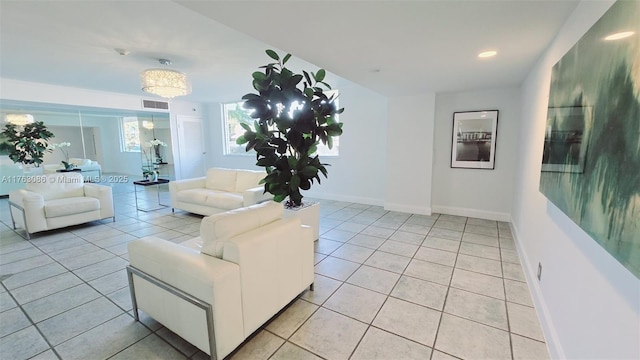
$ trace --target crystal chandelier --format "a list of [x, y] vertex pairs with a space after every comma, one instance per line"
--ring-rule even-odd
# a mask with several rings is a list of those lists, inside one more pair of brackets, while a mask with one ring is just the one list
[[[191, 84], [184, 73], [174, 70], [168, 69], [155, 68], [143, 71], [140, 76], [142, 85], [142, 90], [146, 92], [166, 98], [171, 99], [177, 96], [183, 96], [191, 93]], [[172, 61], [165, 59], [159, 59], [160, 64], [165, 65], [170, 65]]]
[[34, 121], [34, 117], [30, 114], [6, 114], [5, 117], [5, 122], [13, 124], [19, 126], [23, 126], [27, 124], [35, 122]]

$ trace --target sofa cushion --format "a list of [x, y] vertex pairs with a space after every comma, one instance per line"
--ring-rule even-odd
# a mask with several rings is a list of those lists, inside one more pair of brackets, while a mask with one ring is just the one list
[[86, 197], [73, 197], [50, 200], [45, 202], [44, 206], [45, 218], [51, 218], [65, 216], [89, 212], [92, 211], [100, 210], [100, 203], [98, 199], [91, 197]]
[[203, 188], [195, 188], [191, 189], [182, 190], [176, 193], [177, 201], [195, 204], [204, 204], [208, 195], [215, 191]]
[[205, 203], [208, 206], [220, 209], [229, 210], [240, 208], [243, 206], [243, 196], [240, 194], [230, 192], [218, 191], [213, 191], [207, 195]]
[[237, 172], [236, 170], [217, 168], [212, 168], [207, 171], [205, 184], [206, 188], [216, 190], [227, 191], [231, 192], [235, 191], [236, 177]]
[[80, 197], [84, 196], [84, 184], [83, 177], [80, 173], [74, 172], [68, 173], [58, 173], [34, 176], [29, 178], [25, 186], [26, 189], [35, 192], [40, 193], [43, 197], [45, 201], [48, 200], [58, 199], [72, 197]]
[[228, 240], [235, 236], [272, 222], [281, 218], [283, 214], [283, 206], [279, 203], [271, 201], [233, 210], [222, 213], [216, 214], [203, 218], [200, 229], [200, 233], [203, 243], [201, 252], [218, 258], [222, 258], [223, 254], [224, 241]]
[[200, 205], [204, 205], [220, 209], [229, 210], [238, 208], [243, 206], [243, 196], [240, 194], [230, 192], [206, 189], [202, 188], [195, 188], [193, 189], [188, 189], [177, 192], [176, 197], [178, 201], [188, 203]]
[[267, 175], [264, 171], [238, 170], [237, 173], [237, 177], [235, 187], [235, 192], [240, 193], [246, 190], [260, 186], [259, 182]]

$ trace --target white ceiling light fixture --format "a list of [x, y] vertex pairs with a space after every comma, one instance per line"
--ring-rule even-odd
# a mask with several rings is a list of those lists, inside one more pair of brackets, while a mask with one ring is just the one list
[[[166, 68], [155, 68], [145, 70], [140, 74], [142, 87], [143, 91], [166, 98], [171, 99], [177, 96], [183, 96], [191, 93], [191, 85], [189, 80], [184, 73]], [[159, 59], [160, 64], [165, 65], [170, 65], [171, 61], [167, 59]]]
[[142, 122], [142, 126], [147, 129], [149, 130], [154, 129], [154, 123], [151, 121], [146, 121], [146, 120]]
[[34, 117], [30, 114], [6, 114], [5, 117], [5, 122], [13, 124], [19, 126], [23, 126], [34, 122]]
[[612, 34], [609, 35], [604, 38], [604, 40], [609, 41], [611, 41], [623, 39], [631, 36], [635, 34], [635, 32], [631, 31], [627, 31], [625, 32], [620, 32]]
[[493, 57], [497, 55], [497, 51], [493, 50], [489, 50], [491, 51], [485, 51], [478, 54], [478, 58], [489, 58]]

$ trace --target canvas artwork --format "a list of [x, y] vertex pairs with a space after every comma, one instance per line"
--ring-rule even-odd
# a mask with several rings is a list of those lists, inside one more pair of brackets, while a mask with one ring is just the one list
[[640, 279], [640, 20], [640, 1], [617, 1], [603, 16], [570, 50], [553, 68], [552, 73], [540, 186], [541, 192], [632, 273]]

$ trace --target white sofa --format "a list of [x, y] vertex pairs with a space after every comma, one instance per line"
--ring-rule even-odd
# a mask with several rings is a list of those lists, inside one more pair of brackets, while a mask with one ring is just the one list
[[84, 183], [81, 173], [57, 173], [26, 177], [25, 189], [13, 190], [9, 195], [9, 203], [14, 230], [17, 225], [25, 229], [27, 238], [30, 238], [31, 233], [55, 229], [102, 219], [111, 218], [115, 221], [112, 193], [112, 187], [95, 184]]
[[[98, 162], [89, 159], [77, 158], [70, 158], [68, 163], [74, 164], [76, 168], [80, 169], [80, 171], [85, 179], [91, 181], [97, 178], [98, 183], [101, 176], [101, 166]], [[64, 169], [64, 167], [61, 163], [59, 164], [50, 164], [44, 165], [44, 173], [54, 173], [58, 170]]]
[[211, 168], [207, 172], [205, 177], [172, 181], [169, 186], [172, 210], [179, 209], [206, 216], [230, 210], [248, 206], [264, 201], [272, 199], [273, 195], [268, 193], [264, 194], [264, 186], [258, 183], [267, 175], [262, 171], [240, 170], [233, 169]]
[[154, 237], [148, 237], [132, 241], [128, 245], [130, 264], [127, 268], [134, 313], [137, 321], [139, 309], [215, 359], [222, 359], [308, 287], [313, 285], [314, 273], [314, 242], [310, 228], [300, 224], [299, 218], [283, 218], [283, 205], [270, 201], [248, 207], [214, 215], [202, 219], [200, 236], [181, 244], [177, 244]]

